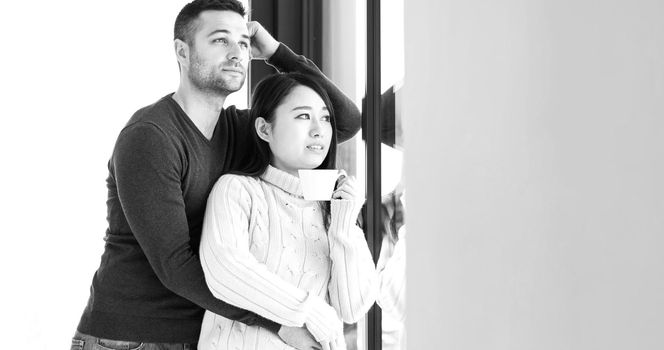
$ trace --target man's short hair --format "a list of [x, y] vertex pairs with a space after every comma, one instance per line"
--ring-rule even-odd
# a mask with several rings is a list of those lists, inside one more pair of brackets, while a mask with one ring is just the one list
[[174, 28], [174, 39], [180, 39], [189, 45], [193, 45], [193, 36], [196, 30], [196, 21], [201, 12], [209, 10], [232, 11], [237, 13], [244, 17], [246, 14], [243, 4], [237, 0], [194, 0], [183, 7], [182, 9], [176, 18]]

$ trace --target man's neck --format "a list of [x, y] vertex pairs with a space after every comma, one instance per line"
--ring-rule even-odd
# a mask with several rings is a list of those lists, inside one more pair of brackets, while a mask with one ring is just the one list
[[226, 98], [227, 96], [207, 94], [196, 89], [184, 86], [181, 84], [173, 96], [173, 98], [179, 105], [200, 131], [209, 141], [211, 139]]

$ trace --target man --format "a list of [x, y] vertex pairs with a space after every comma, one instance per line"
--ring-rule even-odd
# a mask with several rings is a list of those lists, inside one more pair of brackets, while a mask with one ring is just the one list
[[223, 109], [225, 98], [243, 86], [250, 57], [264, 59], [280, 71], [296, 71], [316, 77], [328, 92], [338, 117], [337, 125], [340, 142], [348, 139], [359, 130], [360, 114], [355, 105], [321, 74], [314, 64], [276, 41], [260, 24], [246, 21], [244, 7], [236, 0], [195, 0], [182, 9], [175, 22], [175, 52], [180, 68], [180, 84], [177, 91], [136, 112], [119, 135], [109, 164], [106, 243], [100, 266], [93, 278], [90, 298], [82, 316], [71, 349], [91, 349], [96, 346], [113, 349], [153, 348], [166, 349], [195, 349], [205, 309], [248, 325], [259, 325], [276, 333], [289, 345], [300, 349], [320, 347], [305, 328], [286, 327], [215, 299], [207, 287], [197, 254], [205, 205], [210, 189], [219, 176], [238, 166], [247, 156], [244, 145], [250, 128], [247, 110]]

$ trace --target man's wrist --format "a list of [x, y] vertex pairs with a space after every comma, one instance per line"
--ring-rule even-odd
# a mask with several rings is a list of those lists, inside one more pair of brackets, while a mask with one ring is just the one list
[[267, 45], [266, 46], [265, 55], [265, 59], [268, 60], [273, 56], [279, 47], [280, 43], [280, 42], [276, 40], [272, 40], [274, 41]]
[[271, 320], [267, 319], [261, 317], [258, 325], [276, 334], [281, 330], [282, 325]]

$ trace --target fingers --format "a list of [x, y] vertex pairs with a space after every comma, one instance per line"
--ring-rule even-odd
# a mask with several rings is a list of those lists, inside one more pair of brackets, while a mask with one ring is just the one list
[[248, 33], [250, 37], [254, 35], [257, 30], [258, 22], [254, 21], [248, 21], [247, 24]]
[[346, 181], [347, 176], [343, 174], [341, 175], [340, 175], [336, 182], [334, 187], [335, 189], [339, 187], [342, 183]]
[[335, 191], [332, 196], [333, 199], [346, 200], [351, 200], [355, 198], [354, 192], [342, 189], [338, 189], [340, 190]]
[[342, 331], [340, 334], [329, 343], [329, 348], [332, 350], [344, 350], [346, 349], [346, 345], [343, 333]]
[[247, 26], [249, 37], [253, 39], [253, 37], [264, 27], [257, 21], [248, 21], [247, 24]]
[[356, 186], [356, 181], [354, 177], [350, 177], [343, 175], [342, 174], [337, 181], [336, 186], [337, 189], [342, 187], [345, 186], [353, 188], [357, 187]]
[[281, 327], [277, 334], [284, 342], [287, 346], [288, 349], [293, 349], [302, 350], [304, 349], [309, 350], [313, 349], [318, 350], [322, 349], [321, 345], [316, 341], [314, 337], [306, 327], [295, 327], [281, 326]]
[[276, 51], [279, 46], [279, 43], [259, 22], [251, 21], [247, 23], [248, 33], [251, 39], [251, 47], [250, 54], [253, 59], [269, 59]]
[[332, 198], [335, 199], [352, 200], [356, 198], [358, 193], [356, 186], [356, 180], [352, 177], [347, 177], [345, 176], [340, 178], [338, 181], [338, 185], [336, 189], [333, 193]]
[[323, 348], [320, 343], [318, 343], [312, 336], [305, 341], [304, 341], [302, 345], [302, 349], [309, 349], [318, 350], [322, 350]]

